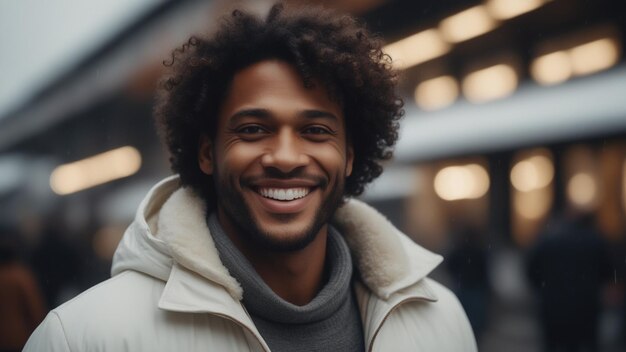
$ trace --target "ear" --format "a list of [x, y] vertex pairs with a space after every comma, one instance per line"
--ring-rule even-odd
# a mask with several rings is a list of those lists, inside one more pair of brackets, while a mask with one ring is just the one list
[[211, 176], [214, 170], [213, 165], [212, 143], [207, 135], [203, 134], [200, 138], [199, 142], [198, 157], [198, 163], [200, 168], [204, 173]]
[[347, 148], [346, 167], [346, 177], [348, 177], [351, 175], [353, 167], [354, 155], [354, 150], [351, 144], [349, 144]]

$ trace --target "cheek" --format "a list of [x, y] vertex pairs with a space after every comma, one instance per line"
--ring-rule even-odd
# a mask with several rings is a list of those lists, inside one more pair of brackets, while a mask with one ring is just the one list
[[310, 149], [310, 154], [324, 170], [324, 171], [330, 175], [345, 174], [346, 170], [347, 155], [346, 152], [336, 146], [327, 145], [325, 146], [318, 146]]
[[229, 144], [224, 150], [219, 150], [216, 154], [216, 166], [221, 174], [224, 176], [228, 173], [228, 176], [234, 176], [231, 174], [237, 174], [242, 172], [253, 165], [260, 155], [260, 148], [248, 144], [240, 143]]

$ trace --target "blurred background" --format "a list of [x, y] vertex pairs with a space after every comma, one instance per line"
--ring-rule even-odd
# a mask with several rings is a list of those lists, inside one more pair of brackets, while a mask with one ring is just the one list
[[[626, 32], [626, 4], [617, 0], [323, 0], [306, 2], [334, 7], [358, 17], [385, 40], [385, 49], [401, 72], [400, 91], [405, 100], [405, 115], [394, 159], [362, 198], [375, 206], [418, 243], [447, 257], [432, 275], [457, 293], [469, 316], [482, 351], [566, 351], [583, 350], [620, 351], [626, 350], [626, 71], [624, 52]], [[139, 202], [153, 184], [170, 173], [166, 154], [159, 142], [151, 117], [155, 89], [169, 53], [193, 34], [211, 33], [220, 15], [236, 6], [262, 13], [270, 7], [271, 1], [130, 0], [101, 2], [21, 0], [0, 2], [0, 313], [0, 349], [18, 348], [47, 311], [108, 277], [112, 255]]]

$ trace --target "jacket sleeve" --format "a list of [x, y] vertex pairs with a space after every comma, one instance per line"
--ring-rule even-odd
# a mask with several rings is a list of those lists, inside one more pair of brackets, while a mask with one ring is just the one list
[[46, 317], [29, 338], [22, 352], [37, 352], [41, 351], [60, 352], [71, 352], [61, 321], [56, 312], [52, 311]]
[[477, 342], [476, 338], [473, 331], [472, 327], [466, 314], [462, 306], [457, 297], [454, 297], [458, 312], [457, 316], [459, 327], [459, 331], [461, 342], [462, 340], [463, 351], [474, 352], [478, 351]]

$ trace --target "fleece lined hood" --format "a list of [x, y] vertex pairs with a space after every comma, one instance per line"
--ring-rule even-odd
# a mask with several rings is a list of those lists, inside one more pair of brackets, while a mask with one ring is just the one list
[[[127, 230], [115, 253], [111, 272], [114, 276], [125, 270], [134, 270], [167, 281], [174, 262], [225, 288], [234, 299], [242, 300], [242, 288], [220, 261], [218, 253], [205, 220], [205, 204], [190, 188], [181, 188], [178, 176], [171, 176], [153, 187], [140, 205], [134, 221]], [[356, 268], [364, 284], [377, 296], [386, 300], [394, 293], [416, 283], [425, 277], [442, 261], [442, 257], [419, 246], [398, 230], [381, 214], [361, 201], [352, 199], [337, 210], [332, 223], [344, 237], [352, 253]]]

